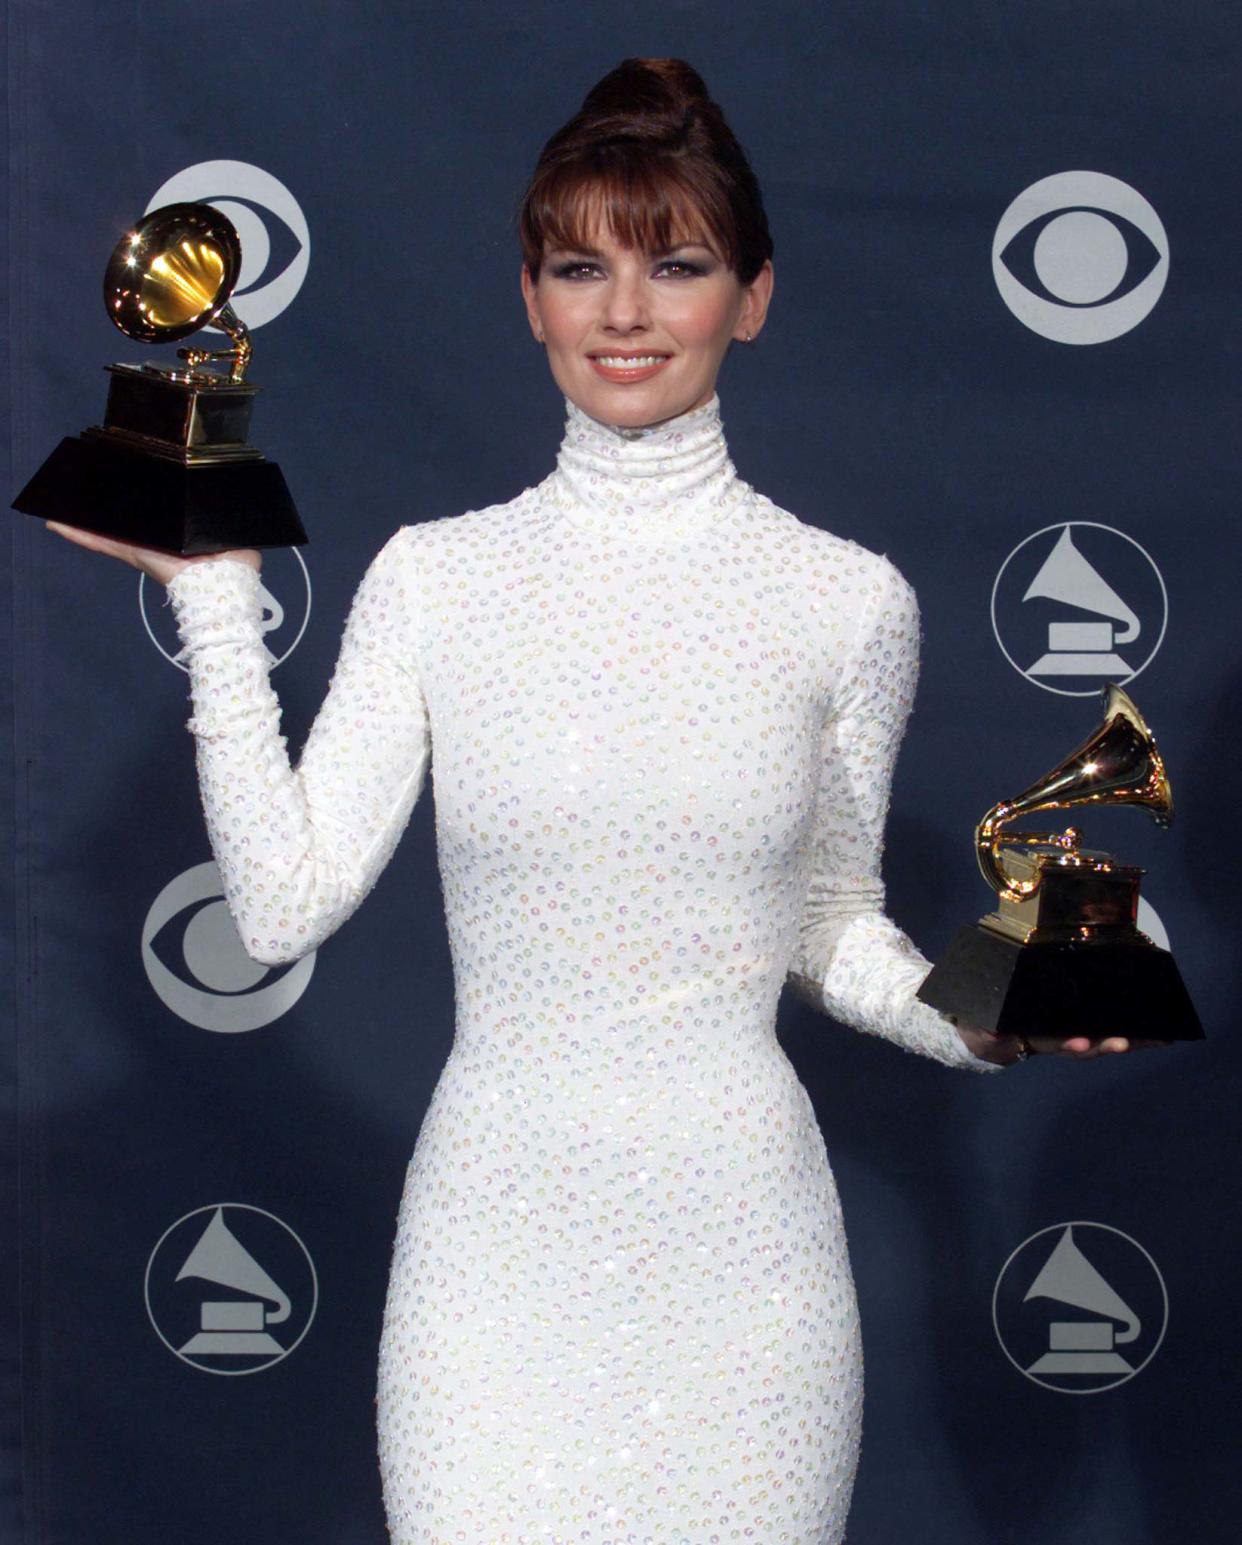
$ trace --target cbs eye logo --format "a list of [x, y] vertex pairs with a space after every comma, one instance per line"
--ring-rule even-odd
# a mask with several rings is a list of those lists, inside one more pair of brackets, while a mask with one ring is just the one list
[[307, 954], [289, 966], [269, 968], [246, 955], [226, 905], [219, 873], [214, 862], [205, 862], [177, 875], [156, 897], [147, 914], [141, 935], [141, 957], [151, 986], [168, 1009], [194, 1027], [218, 1033], [247, 1032], [268, 1025], [292, 1008], [305, 992], [314, 969], [315, 951]]
[[208, 202], [234, 223], [242, 246], [242, 267], [231, 302], [235, 312], [251, 331], [271, 321], [293, 301], [304, 281], [310, 260], [310, 237], [306, 219], [294, 196], [278, 179], [255, 165], [234, 160], [216, 160], [194, 164], [171, 177], [153, 194], [145, 212], [179, 201]]
[[1169, 244], [1164, 228], [1153, 207], [1134, 188], [1109, 175], [1088, 171], [1071, 171], [1050, 176], [1031, 185], [1015, 198], [998, 223], [992, 249], [992, 271], [1003, 301], [1020, 322], [1043, 337], [1067, 344], [1094, 344], [1112, 340], [1137, 326], [1154, 307], [1164, 289], [1169, 269]]

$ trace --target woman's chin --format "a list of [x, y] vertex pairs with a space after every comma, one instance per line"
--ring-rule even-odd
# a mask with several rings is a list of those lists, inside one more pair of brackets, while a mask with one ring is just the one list
[[586, 388], [565, 393], [579, 410], [599, 422], [618, 428], [639, 428], [652, 427], [683, 415], [710, 400], [712, 389], [690, 393], [669, 391], [661, 381], [658, 390], [644, 390], [649, 386], [656, 387], [656, 381], [631, 386], [592, 382]]

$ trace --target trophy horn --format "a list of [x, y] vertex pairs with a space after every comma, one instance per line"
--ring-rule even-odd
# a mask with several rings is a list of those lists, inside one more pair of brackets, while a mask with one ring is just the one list
[[1083, 744], [1023, 793], [993, 806], [976, 828], [976, 855], [985, 880], [1006, 900], [1017, 901], [1032, 896], [1040, 885], [1040, 868], [1027, 880], [1007, 872], [1002, 857], [1003, 845], [1056, 847], [1063, 859], [1073, 863], [1079, 847], [1079, 834], [1072, 826], [1063, 833], [1012, 833], [1003, 829], [1011, 820], [1040, 811], [1100, 804], [1135, 805], [1148, 810], [1160, 827], [1172, 824], [1173, 802], [1167, 771], [1152, 734], [1132, 700], [1119, 686], [1110, 683], [1104, 690], [1104, 721]]
[[252, 351], [248, 330], [229, 305], [241, 268], [241, 242], [231, 222], [210, 204], [186, 202], [168, 205], [148, 213], [115, 247], [104, 274], [104, 302], [109, 315], [118, 329], [135, 340], [146, 342], [174, 342], [213, 324], [228, 334], [234, 348], [222, 351], [180, 350], [181, 356], [195, 366], [210, 360], [229, 361], [231, 382], [241, 382]]

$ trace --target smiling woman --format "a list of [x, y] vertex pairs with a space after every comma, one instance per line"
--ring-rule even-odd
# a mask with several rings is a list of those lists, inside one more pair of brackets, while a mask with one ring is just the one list
[[566, 432], [549, 476], [505, 504], [401, 528], [375, 559], [357, 592], [330, 689], [296, 769], [289, 763], [263, 637], [258, 552], [194, 561], [73, 534], [167, 582], [191, 680], [200, 787], [226, 898], [247, 953], [272, 966], [307, 956], [356, 910], [393, 854], [434, 756], [437, 842], [456, 986], [456, 1036], [419, 1131], [401, 1202], [379, 1356], [377, 1437], [393, 1545], [753, 1541], [839, 1545], [858, 1455], [863, 1388], [859, 1322], [840, 1203], [812, 1103], [775, 1038], [776, 1003], [787, 980], [835, 1018], [956, 1068], [988, 1072], [1020, 1055], [1017, 1039], [957, 1026], [914, 996], [929, 967], [885, 914], [879, 858], [892, 769], [915, 687], [919, 622], [913, 593], [890, 562], [779, 508], [738, 477], [725, 443], [714, 383], [730, 343], [759, 332], [772, 294], [771, 244], [754, 175], [701, 80], [678, 60], [626, 60], [542, 153], [522, 213], [524, 303], [566, 401]]
[[545, 146], [522, 206], [518, 225], [523, 252], [522, 286], [533, 334], [547, 344], [550, 369], [564, 394], [595, 418], [622, 426], [654, 425], [701, 406], [711, 398], [724, 355], [732, 339], [751, 341], [762, 327], [772, 292], [772, 245], [759, 186], [737, 141], [697, 74], [680, 60], [628, 61], [595, 86], [578, 113]]
[[523, 267], [523, 290], [533, 333], [547, 346], [549, 367], [561, 391], [595, 419], [621, 426], [653, 425], [700, 407], [710, 400], [725, 352], [733, 338], [751, 340], [761, 329], [772, 289], [772, 268], [766, 262], [751, 285], [744, 287], [720, 255], [702, 240], [686, 240], [665, 253], [637, 251], [620, 243], [610, 229], [599, 228], [579, 247], [548, 252], [537, 280]]

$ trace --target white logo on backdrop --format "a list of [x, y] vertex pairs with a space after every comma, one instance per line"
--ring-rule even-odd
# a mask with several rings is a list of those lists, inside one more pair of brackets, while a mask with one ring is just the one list
[[[210, 861], [179, 874], [157, 895], [145, 919], [141, 940], [142, 959], [150, 983], [165, 1006], [191, 1026], [219, 1033], [248, 1032], [270, 1024], [292, 1008], [305, 992], [315, 966], [314, 950], [287, 967], [270, 968], [251, 959], [243, 948], [225, 902], [218, 868]], [[179, 956], [192, 981], [175, 972], [165, 959]]]
[[[251, 331], [273, 320], [294, 300], [304, 281], [310, 261], [310, 234], [305, 217], [294, 195], [273, 175], [252, 164], [226, 159], [193, 164], [172, 176], [151, 197], [146, 212], [175, 202], [208, 202], [227, 217], [237, 229], [242, 249], [242, 267], [231, 303], [235, 312]], [[297, 242], [296, 252], [274, 276], [265, 279], [273, 248], [272, 232], [260, 211], [277, 218]], [[287, 247], [287, 238], [278, 244]]]
[[1095, 344], [1115, 339], [1133, 328], [1150, 313], [1164, 289], [1169, 269], [1169, 241], [1159, 217], [1143, 195], [1119, 179], [1097, 172], [1073, 171], [1048, 176], [1020, 192], [1001, 217], [993, 241], [992, 264], [996, 284], [1008, 308], [1027, 327], [1050, 340], [1070, 344]]
[[1149, 1253], [1130, 1236], [1101, 1223], [1077, 1221], [1043, 1229], [1020, 1244], [1001, 1268], [993, 1294], [993, 1325], [1005, 1355], [1027, 1378], [1059, 1393], [1096, 1394], [1128, 1381], [1151, 1360], [1163, 1340], [1168, 1320], [1168, 1297], [1163, 1277]]
[[1162, 920], [1154, 907], [1144, 897], [1140, 896], [1137, 909], [1136, 926], [1144, 934], [1158, 947], [1167, 951], [1171, 948], [1168, 934]]
[[[299, 644], [306, 630], [312, 606], [312, 587], [307, 566], [297, 547], [265, 550], [260, 592], [262, 610], [261, 627], [265, 644], [273, 656], [275, 665], [283, 663]], [[143, 624], [152, 642], [165, 658], [183, 670], [187, 670], [170, 606], [166, 604], [162, 590], [156, 590], [160, 603], [149, 605], [146, 575], [141, 575], [138, 588], [139, 609]]]
[[998, 574], [991, 597], [991, 619], [997, 643], [1013, 667], [1035, 685], [1064, 695], [1091, 696], [1110, 680], [1122, 686], [1145, 669], [1161, 645], [1167, 623], [1167, 593], [1159, 570], [1146, 550], [1124, 533], [1096, 522], [1074, 521], [1043, 528], [1025, 539], [1007, 557]]
[[183, 1216], [163, 1234], [149, 1256], [144, 1281], [144, 1296], [150, 1321], [161, 1341], [185, 1363], [213, 1374], [238, 1375], [261, 1371], [288, 1356], [306, 1335], [317, 1309], [318, 1285], [313, 1259], [299, 1236], [275, 1215], [247, 1204], [227, 1203], [201, 1207]]

